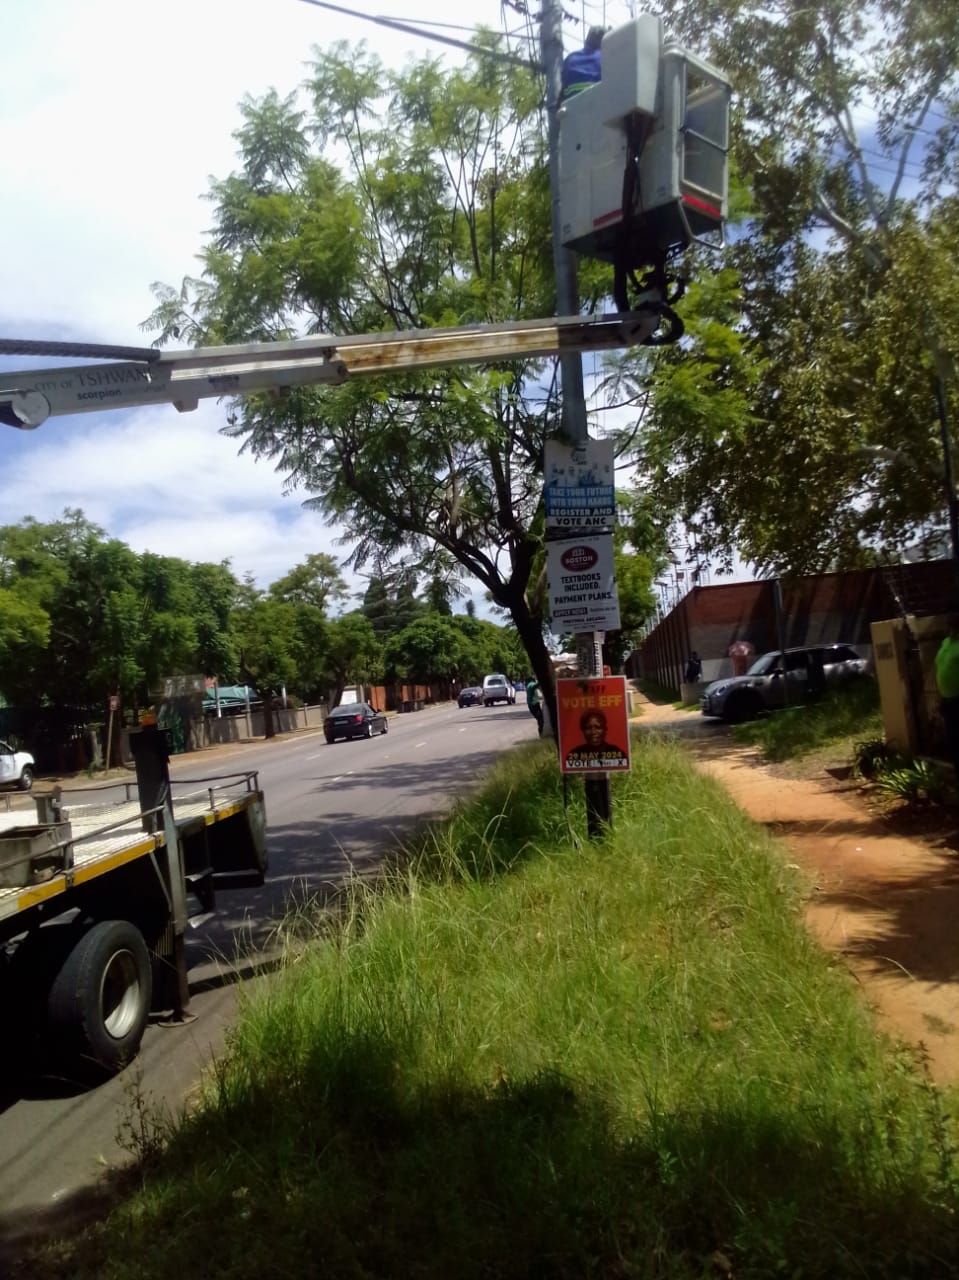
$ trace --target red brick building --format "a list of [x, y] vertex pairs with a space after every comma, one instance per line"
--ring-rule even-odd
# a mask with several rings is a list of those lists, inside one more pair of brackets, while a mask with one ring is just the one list
[[[907, 614], [942, 614], [958, 607], [952, 561], [942, 560], [800, 578], [782, 584], [783, 647], [846, 641], [868, 654], [871, 622]], [[627, 661], [627, 675], [652, 679], [678, 691], [690, 651], [696, 650], [703, 662], [702, 680], [714, 680], [733, 673], [728, 648], [736, 640], [750, 641], [757, 655], [780, 646], [776, 618], [775, 579], [694, 587], [651, 632]]]

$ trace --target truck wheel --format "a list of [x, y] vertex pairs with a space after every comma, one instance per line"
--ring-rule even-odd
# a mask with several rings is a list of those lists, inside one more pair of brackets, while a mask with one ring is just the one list
[[19, 789], [26, 792], [30, 791], [32, 787], [34, 779], [33, 768], [26, 766], [22, 769], [18, 784]]
[[152, 974], [149, 953], [141, 933], [130, 921], [100, 921], [84, 933], [69, 953], [51, 985], [47, 1006], [49, 1024], [55, 1040], [77, 1065], [113, 1075], [137, 1054], [147, 1021], [152, 996]]

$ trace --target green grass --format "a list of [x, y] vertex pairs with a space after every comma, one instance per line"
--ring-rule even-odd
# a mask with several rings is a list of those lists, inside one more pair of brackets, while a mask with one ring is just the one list
[[[241, 1016], [201, 1108], [185, 1120], [143, 1174], [142, 1186], [95, 1228], [32, 1259], [30, 1276], [96, 1280], [294, 1277], [540, 1278], [857, 1277], [936, 1277], [959, 1262], [954, 1121], [943, 1098], [901, 1052], [880, 1041], [849, 977], [815, 946], [800, 923], [801, 885], [779, 848], [670, 742], [637, 740], [632, 776], [615, 780], [615, 829], [603, 843], [581, 846], [570, 837], [552, 752], [542, 743], [508, 757], [480, 798], [435, 832], [383, 889], [356, 886], [340, 929], [317, 945], [295, 950], [281, 973], [244, 989]], [[573, 830], [583, 826], [578, 787], [570, 810]]]
[[827, 747], [848, 744], [851, 753], [854, 741], [882, 737], [883, 729], [877, 683], [870, 679], [861, 679], [829, 692], [818, 702], [805, 702], [776, 711], [755, 721], [734, 726], [730, 732], [736, 741], [759, 747], [765, 759], [775, 761], [797, 759]]

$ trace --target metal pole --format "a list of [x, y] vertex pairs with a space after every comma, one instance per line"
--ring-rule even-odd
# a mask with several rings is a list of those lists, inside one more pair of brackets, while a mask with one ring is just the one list
[[[559, 163], [559, 110], [562, 88], [563, 43], [562, 38], [563, 9], [559, 0], [543, 0], [541, 15], [541, 43], [547, 90], [548, 150], [551, 203], [551, 225], [557, 295], [557, 315], [579, 314], [580, 306], [575, 255], [563, 246], [561, 234]], [[589, 439], [581, 354], [567, 353], [560, 358], [563, 433], [571, 444], [583, 444]], [[584, 778], [588, 834], [591, 839], [599, 838], [612, 821], [610, 783], [607, 775], [595, 775]], [[584, 632], [576, 635], [577, 671], [581, 676], [602, 675], [602, 633]]]

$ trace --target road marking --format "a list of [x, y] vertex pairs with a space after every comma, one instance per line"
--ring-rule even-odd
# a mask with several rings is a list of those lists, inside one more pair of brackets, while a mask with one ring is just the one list
[[323, 753], [316, 753], [308, 756], [306, 758], [307, 761], [316, 760], [314, 759], [320, 758]]
[[337, 775], [330, 779], [330, 783], [334, 783], [342, 779], [343, 775]]
[[423, 746], [427, 745], [426, 741], [425, 740], [416, 744], [415, 743], [415, 748], [423, 747]]
[[459, 730], [460, 733], [465, 732], [467, 731], [467, 727], [463, 726]]

